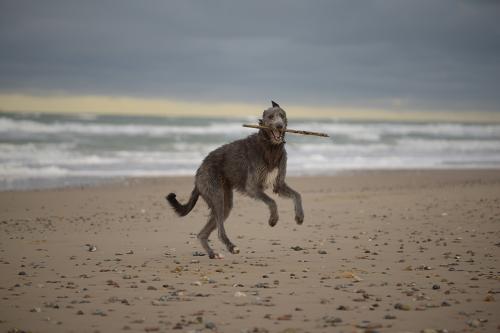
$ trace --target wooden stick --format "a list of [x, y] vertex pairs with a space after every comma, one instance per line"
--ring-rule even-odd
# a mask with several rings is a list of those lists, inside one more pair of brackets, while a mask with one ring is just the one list
[[[286, 129], [285, 132], [293, 133], [296, 134], [309, 135], [325, 137], [329, 137], [329, 135], [325, 133], [314, 132], [301, 130]], [[259, 125], [243, 124], [242, 126], [244, 127], [260, 129], [271, 129], [268, 127]]]

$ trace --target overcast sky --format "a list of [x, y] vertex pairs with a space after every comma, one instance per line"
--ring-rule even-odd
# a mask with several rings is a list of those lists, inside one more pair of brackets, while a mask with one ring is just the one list
[[102, 95], [164, 98], [203, 102], [258, 103], [274, 99], [284, 104], [367, 107], [438, 110], [500, 111], [500, 1], [413, 0], [373, 1], [145, 1], [128, 0], [106, 1], [0, 0], [0, 93], [47, 94], [55, 91], [78, 95]]

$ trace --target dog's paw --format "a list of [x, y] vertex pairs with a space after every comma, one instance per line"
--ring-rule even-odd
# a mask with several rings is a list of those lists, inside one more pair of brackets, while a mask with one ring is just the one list
[[295, 220], [298, 225], [301, 225], [302, 224], [304, 220], [304, 216], [302, 215], [299, 216], [298, 214], [296, 217], [295, 215]]
[[212, 259], [224, 259], [224, 256], [222, 254], [216, 253], [211, 253], [210, 255], [209, 253], [209, 258]]
[[277, 216], [272, 216], [270, 217], [268, 222], [271, 227], [273, 227], [277, 224], [279, 217]]
[[227, 246], [228, 251], [233, 254], [237, 254], [241, 252], [240, 251], [239, 248], [234, 245], [235, 244], [231, 244]]

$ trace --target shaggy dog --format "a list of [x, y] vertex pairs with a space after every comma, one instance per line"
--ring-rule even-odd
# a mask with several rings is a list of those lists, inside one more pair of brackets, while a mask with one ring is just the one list
[[267, 129], [260, 129], [258, 133], [222, 146], [208, 154], [196, 172], [195, 185], [188, 202], [183, 205], [178, 202], [174, 193], [170, 193], [166, 198], [179, 216], [185, 216], [193, 209], [200, 195], [206, 202], [210, 210], [209, 220], [199, 233], [197, 238], [211, 259], [219, 257], [210, 247], [208, 243], [208, 236], [217, 228], [219, 238], [229, 251], [234, 254], [239, 253], [239, 249], [230, 241], [225, 231], [224, 222], [228, 217], [233, 205], [233, 189], [238, 191], [252, 198], [263, 201], [270, 209], [269, 226], [274, 227], [279, 219], [276, 202], [263, 191], [269, 186], [272, 186], [274, 192], [281, 196], [293, 199], [295, 210], [295, 219], [298, 224], [302, 224], [304, 216], [300, 194], [291, 188], [285, 183], [287, 156], [285, 148], [285, 130], [287, 126], [287, 119], [285, 111], [273, 100], [272, 107], [264, 111], [259, 124], [268, 127]]

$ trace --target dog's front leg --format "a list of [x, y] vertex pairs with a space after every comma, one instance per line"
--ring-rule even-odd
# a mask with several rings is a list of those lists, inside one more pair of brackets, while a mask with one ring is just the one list
[[271, 227], [274, 227], [278, 221], [279, 217], [277, 209], [277, 205], [275, 201], [261, 190], [262, 189], [255, 189], [248, 191], [247, 189], [247, 194], [251, 197], [262, 201], [269, 207], [270, 213], [269, 221], [268, 222]]
[[292, 198], [294, 202], [295, 214], [295, 220], [299, 225], [303, 223], [304, 219], [304, 213], [303, 211], [301, 195], [290, 187], [283, 181], [282, 183], [276, 185], [274, 191], [280, 195], [281, 196], [289, 198]]
[[286, 153], [282, 158], [280, 162], [278, 175], [275, 182], [274, 186], [273, 191], [281, 196], [288, 198], [292, 198], [294, 202], [295, 214], [295, 220], [299, 225], [303, 223], [304, 219], [304, 213], [303, 211], [301, 195], [286, 184], [285, 180], [286, 174], [286, 169], [287, 158]]
[[298, 192], [293, 189], [285, 183], [286, 171], [286, 163], [287, 159], [286, 154], [281, 158], [279, 168], [278, 177], [276, 178], [276, 182], [274, 185], [273, 191], [282, 197], [289, 198], [293, 199], [293, 204], [295, 208], [295, 221], [298, 224], [302, 224], [304, 221], [304, 211], [302, 208], [302, 198]]

